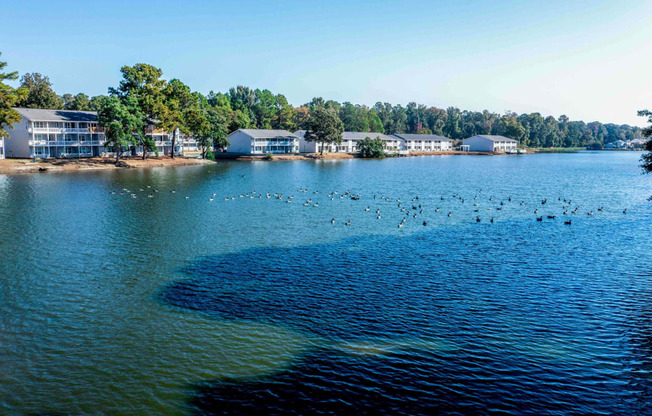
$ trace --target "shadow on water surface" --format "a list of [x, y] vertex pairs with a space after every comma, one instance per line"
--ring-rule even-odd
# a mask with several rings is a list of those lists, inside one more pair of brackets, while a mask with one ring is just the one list
[[[289, 248], [257, 248], [222, 256], [200, 258], [182, 270], [190, 279], [171, 283], [159, 293], [166, 303], [224, 319], [252, 320], [296, 329], [323, 337], [322, 347], [307, 353], [289, 370], [245, 382], [217, 381], [197, 385], [192, 406], [198, 414], [340, 414], [352, 411], [374, 414], [500, 413], [539, 414], [569, 411], [575, 414], [619, 413], [643, 414], [635, 396], [648, 388], [633, 386], [621, 370], [625, 356], [621, 329], [628, 319], [618, 308], [623, 299], [642, 288], [623, 285], [622, 277], [638, 275], [642, 270], [624, 268], [601, 257], [596, 230], [581, 230], [570, 245], [557, 228], [535, 228], [516, 223], [490, 229], [476, 226], [444, 228], [403, 237], [353, 237], [337, 243]], [[527, 260], [534, 250], [538, 257], [536, 263]], [[632, 254], [625, 250], [613, 255], [627, 257]], [[511, 253], [497, 260], [496, 251]]]

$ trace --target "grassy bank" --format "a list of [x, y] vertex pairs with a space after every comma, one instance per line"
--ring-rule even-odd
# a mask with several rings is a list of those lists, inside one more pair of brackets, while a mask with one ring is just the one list
[[559, 147], [555, 148], [533, 148], [530, 150], [536, 153], [574, 153], [579, 151], [586, 150], [586, 148], [584, 147], [572, 147], [566, 148], [562, 147]]

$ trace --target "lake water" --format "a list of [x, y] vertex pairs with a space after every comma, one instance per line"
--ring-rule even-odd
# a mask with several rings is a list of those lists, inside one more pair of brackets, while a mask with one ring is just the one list
[[200, 167], [13, 176], [0, 177], [0, 414], [132, 415], [291, 414], [628, 414], [652, 414], [652, 202], [652, 176], [641, 175], [636, 152], [583, 152], [579, 153], [494, 157], [462, 156], [308, 162], [226, 162]]

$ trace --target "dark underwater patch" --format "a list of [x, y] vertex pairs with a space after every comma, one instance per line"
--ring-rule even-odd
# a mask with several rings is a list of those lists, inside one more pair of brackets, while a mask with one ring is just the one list
[[[468, 414], [593, 414], [603, 408], [594, 401], [599, 398], [591, 392], [579, 395], [572, 379], [558, 381], [559, 373], [552, 378], [540, 369], [498, 368], [468, 356], [441, 356], [421, 352], [407, 351], [383, 357], [362, 358], [331, 350], [318, 350], [307, 356], [291, 370], [270, 377], [244, 382], [209, 382], [196, 386], [195, 393], [190, 402], [194, 414], [206, 416], [217, 415], [411, 415]], [[537, 384], [539, 388], [523, 389], [523, 385]], [[496, 370], [502, 370], [501, 377], [496, 376]]]
[[[442, 265], [449, 262], [444, 252], [423, 243], [422, 239], [369, 238], [347, 240], [343, 243], [290, 248], [274, 248], [254, 249], [223, 256], [202, 258], [183, 270], [191, 279], [173, 283], [162, 290], [164, 300], [179, 307], [206, 312], [223, 319], [242, 319], [291, 326], [327, 337], [350, 339], [365, 337], [422, 336], [434, 336], [440, 333], [443, 314], [449, 315], [451, 306], [455, 301], [458, 284], [451, 284], [448, 277], [440, 275]], [[441, 290], [441, 284], [448, 284], [448, 290]]]

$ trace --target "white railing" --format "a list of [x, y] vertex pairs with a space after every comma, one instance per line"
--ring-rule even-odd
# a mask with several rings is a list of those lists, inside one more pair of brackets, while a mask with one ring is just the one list
[[46, 128], [41, 128], [33, 127], [35, 128], [30, 128], [29, 127], [28, 132], [33, 133], [63, 133], [64, 129], [62, 128], [52, 128], [44, 127]]
[[[43, 142], [42, 145], [57, 146], [103, 146], [105, 142], [104, 141], [90, 140], [85, 141], [51, 141]], [[41, 145], [40, 142], [37, 142], [37, 145]], [[29, 144], [32, 145], [32, 142]]]
[[29, 133], [55, 133], [59, 134], [64, 133], [73, 133], [96, 134], [103, 134], [103, 131], [97, 131], [98, 128], [94, 127], [80, 128], [65, 128], [43, 127], [35, 127], [31, 128], [27, 128]]

